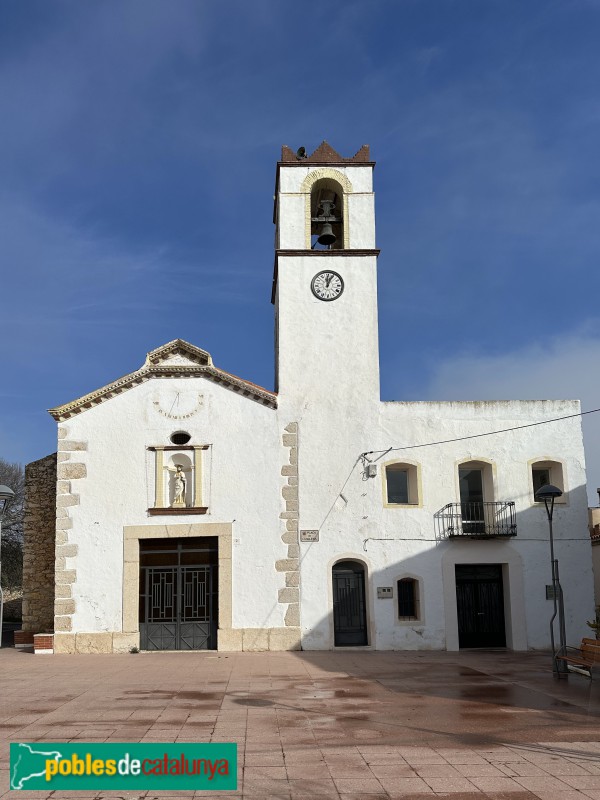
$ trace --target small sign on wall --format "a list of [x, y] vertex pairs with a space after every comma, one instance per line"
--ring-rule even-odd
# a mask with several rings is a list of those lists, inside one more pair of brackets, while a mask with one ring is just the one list
[[393, 587], [377, 587], [377, 595], [378, 599], [393, 599]]
[[558, 590], [551, 584], [550, 585], [546, 585], [546, 599], [552, 599], [556, 596], [558, 599], [559, 594]]
[[319, 530], [300, 530], [300, 542], [319, 542]]

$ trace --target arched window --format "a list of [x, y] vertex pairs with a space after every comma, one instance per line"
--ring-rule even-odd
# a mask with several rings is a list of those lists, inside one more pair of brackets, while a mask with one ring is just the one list
[[[561, 462], [548, 459], [539, 459], [531, 462], [530, 476], [533, 499], [534, 502], [542, 502], [536, 500], [535, 494], [542, 486], [550, 484], [556, 486], [564, 493], [565, 489], [563, 466]], [[556, 500], [556, 502], [565, 502], [565, 494]]]
[[385, 465], [384, 470], [384, 505], [391, 506], [417, 505], [420, 503], [419, 472], [418, 465], [405, 462], [393, 462]]
[[344, 249], [344, 197], [342, 187], [334, 180], [330, 178], [323, 178], [316, 181], [311, 190], [310, 212], [311, 218], [311, 249]]
[[471, 460], [459, 463], [458, 470], [460, 504], [462, 523], [462, 533], [472, 535], [485, 534], [494, 521], [495, 509], [493, 504], [495, 500], [492, 463], [479, 460]]

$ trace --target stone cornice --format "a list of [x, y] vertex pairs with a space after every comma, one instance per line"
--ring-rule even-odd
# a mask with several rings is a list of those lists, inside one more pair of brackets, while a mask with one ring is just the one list
[[377, 256], [381, 253], [380, 249], [374, 248], [372, 249], [341, 249], [323, 250], [301, 249], [276, 250], [276, 258], [284, 256], [301, 256], [316, 257], [320, 256], [329, 257], [342, 256], [349, 257], [356, 256], [360, 257], [369, 256]]
[[[54, 419], [61, 422], [153, 378], [184, 378], [203, 377], [262, 404], [271, 408], [277, 408], [277, 394], [215, 367], [209, 354], [181, 340], [174, 341], [149, 353], [142, 368], [77, 399], [49, 410]], [[168, 359], [174, 355], [182, 355], [191, 360], [198, 360], [193, 365], [168, 363]]]

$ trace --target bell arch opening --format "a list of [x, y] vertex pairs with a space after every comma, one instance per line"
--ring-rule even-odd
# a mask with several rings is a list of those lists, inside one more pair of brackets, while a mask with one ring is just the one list
[[311, 249], [318, 250], [345, 249], [346, 233], [346, 206], [343, 187], [334, 178], [320, 178], [312, 185], [310, 195], [310, 241]]

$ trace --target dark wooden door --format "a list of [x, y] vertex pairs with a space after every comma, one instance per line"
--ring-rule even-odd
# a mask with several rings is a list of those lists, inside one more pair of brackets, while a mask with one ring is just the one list
[[368, 644], [366, 614], [364, 568], [359, 562], [340, 562], [333, 567], [333, 606], [334, 628], [334, 645], [339, 646], [359, 646]]
[[456, 565], [456, 588], [459, 642], [460, 648], [504, 647], [506, 644], [502, 566], [498, 564]]

